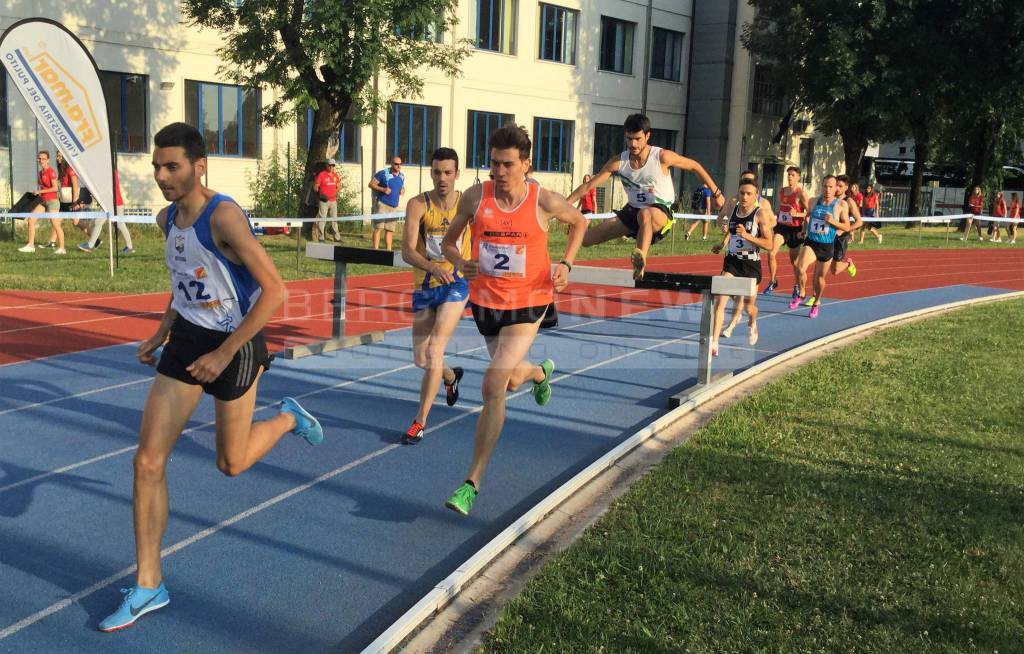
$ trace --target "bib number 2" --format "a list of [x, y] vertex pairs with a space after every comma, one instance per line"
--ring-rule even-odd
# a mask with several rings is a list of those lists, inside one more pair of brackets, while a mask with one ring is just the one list
[[525, 277], [526, 257], [526, 245], [510, 245], [481, 242], [479, 253], [480, 271], [484, 274], [499, 277]]

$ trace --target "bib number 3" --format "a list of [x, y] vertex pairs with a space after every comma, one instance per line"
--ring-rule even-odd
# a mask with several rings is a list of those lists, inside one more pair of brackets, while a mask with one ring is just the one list
[[511, 277], [524, 278], [526, 265], [526, 245], [511, 245], [480, 242], [479, 259], [480, 271], [484, 274], [497, 277]]

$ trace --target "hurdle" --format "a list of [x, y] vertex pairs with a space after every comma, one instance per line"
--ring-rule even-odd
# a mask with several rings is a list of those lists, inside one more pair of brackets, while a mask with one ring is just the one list
[[[699, 331], [698, 366], [696, 383], [670, 398], [669, 406], [674, 408], [694, 395], [705, 391], [713, 384], [729, 377], [732, 373], [714, 373], [712, 369], [711, 334], [713, 319], [713, 297], [717, 295], [751, 297], [757, 293], [756, 279], [749, 278], [648, 271], [642, 280], [634, 280], [632, 270], [575, 265], [570, 275], [570, 284], [591, 284], [648, 290], [664, 290], [699, 294], [703, 298]], [[403, 260], [400, 252], [376, 250], [325, 243], [306, 243], [306, 254], [309, 258], [335, 262], [332, 305], [332, 338], [326, 341], [288, 348], [283, 353], [284, 358], [293, 359], [383, 340], [384, 334], [381, 330], [347, 337], [344, 333], [346, 305], [347, 263], [360, 263], [399, 268], [412, 268]]]
[[346, 337], [344, 333], [346, 310], [347, 264], [352, 263], [360, 263], [394, 267], [412, 268], [402, 258], [400, 252], [368, 249], [326, 243], [308, 242], [306, 246], [306, 257], [314, 259], [335, 262], [332, 301], [332, 337], [328, 340], [286, 348], [280, 355], [286, 359], [296, 359], [364, 344], [368, 344], [383, 341], [384, 331], [374, 331]]
[[713, 372], [711, 347], [714, 306], [713, 296], [718, 295], [749, 297], [756, 295], [757, 283], [754, 278], [704, 275], [647, 271], [642, 280], [634, 280], [632, 269], [603, 268], [575, 265], [570, 275], [570, 283], [581, 283], [651, 290], [665, 290], [700, 294], [702, 298], [701, 318], [699, 329], [698, 366], [696, 383], [669, 398], [669, 408], [675, 408], [695, 395], [707, 391], [712, 385], [732, 376], [731, 372]]

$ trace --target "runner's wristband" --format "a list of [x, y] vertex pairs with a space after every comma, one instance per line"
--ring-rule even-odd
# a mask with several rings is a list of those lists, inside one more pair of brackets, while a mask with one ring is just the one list
[[565, 265], [567, 268], [569, 273], [570, 271], [571, 273], [572, 267], [573, 266], [563, 259], [558, 263]]

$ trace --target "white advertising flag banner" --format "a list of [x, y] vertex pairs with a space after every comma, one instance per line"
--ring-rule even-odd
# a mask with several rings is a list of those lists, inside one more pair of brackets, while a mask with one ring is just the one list
[[47, 19], [34, 18], [18, 22], [6, 30], [0, 38], [0, 59], [17, 89], [24, 97], [39, 122], [105, 211], [111, 213], [115, 211], [113, 184], [113, 162], [106, 104], [96, 65], [80, 40], [60, 24]]

